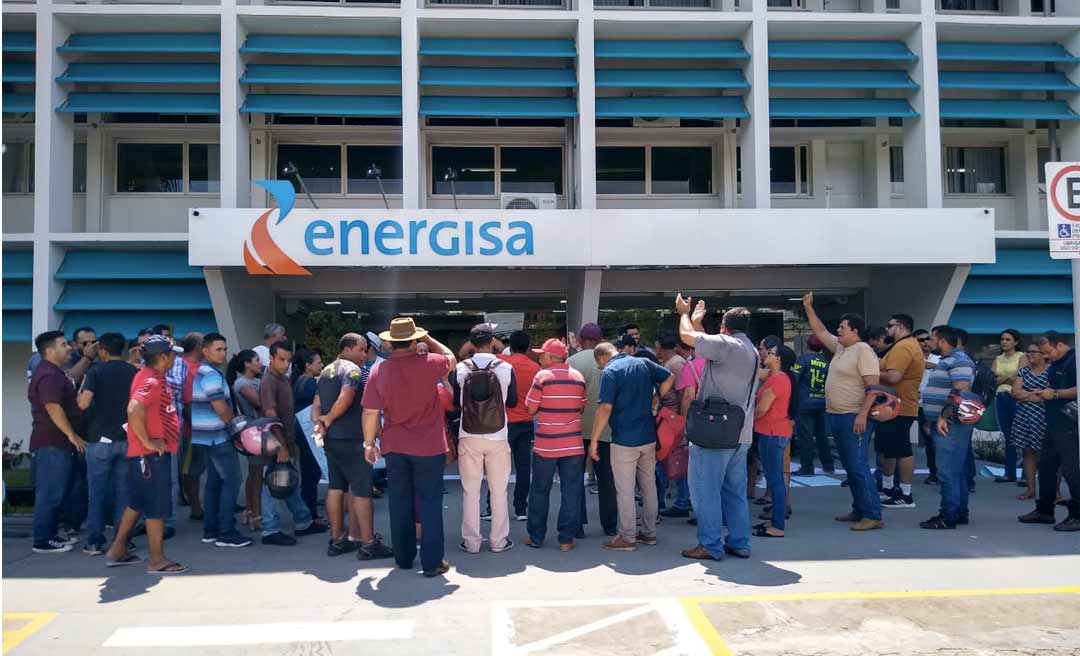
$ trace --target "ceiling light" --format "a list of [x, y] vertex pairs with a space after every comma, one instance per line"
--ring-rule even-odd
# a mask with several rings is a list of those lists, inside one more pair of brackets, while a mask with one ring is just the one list
[[341, 311], [341, 314], [348, 315], [357, 315], [358, 313], [357, 311], [353, 310], [345, 310]]
[[324, 304], [327, 305], [334, 306], [338, 306], [342, 304], [342, 302], [340, 301], [324, 301]]
[[444, 304], [459, 304], [461, 300], [456, 300], [447, 299], [443, 300]]
[[792, 297], [787, 299], [789, 301], [801, 301], [804, 299], [801, 297]]
[[560, 304], [564, 304], [564, 305], [568, 302], [564, 299], [562, 300], [560, 300]]

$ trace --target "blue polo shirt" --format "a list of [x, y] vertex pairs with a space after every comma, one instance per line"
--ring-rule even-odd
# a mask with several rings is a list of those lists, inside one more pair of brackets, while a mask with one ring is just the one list
[[[1047, 372], [1048, 376], [1048, 388], [1057, 390], [1070, 389], [1077, 386], [1076, 367], [1076, 354], [1075, 349], [1070, 349], [1066, 355], [1059, 360], [1051, 362]], [[1063, 399], [1045, 401], [1046, 424], [1048, 429], [1061, 430], [1076, 430], [1076, 426], [1064, 412], [1064, 408], [1071, 401]]]
[[618, 354], [609, 361], [602, 371], [598, 402], [611, 404], [613, 408], [609, 423], [612, 431], [612, 443], [622, 446], [633, 447], [646, 445], [656, 440], [655, 422], [652, 412], [652, 402], [657, 386], [672, 375], [670, 371], [646, 358], [632, 357], [625, 354]]

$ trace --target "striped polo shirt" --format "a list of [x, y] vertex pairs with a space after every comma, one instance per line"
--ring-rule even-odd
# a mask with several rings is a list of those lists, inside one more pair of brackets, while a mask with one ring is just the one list
[[526, 399], [526, 408], [537, 411], [535, 417], [536, 423], [534, 451], [539, 457], [552, 458], [584, 455], [581, 427], [582, 412], [587, 401], [585, 380], [582, 374], [565, 363], [556, 363], [538, 372], [534, 378]]

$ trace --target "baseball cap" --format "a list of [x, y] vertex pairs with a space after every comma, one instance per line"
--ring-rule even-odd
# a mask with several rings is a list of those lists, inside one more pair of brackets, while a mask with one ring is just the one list
[[578, 334], [579, 338], [594, 340], [603, 340], [603, 332], [601, 328], [598, 324], [589, 322], [583, 325]]
[[547, 353], [565, 360], [568, 356], [567, 345], [557, 338], [550, 338], [545, 341], [540, 349], [533, 349], [533, 352], [538, 354], [543, 353]]
[[482, 323], [474, 326], [470, 331], [469, 336], [469, 340], [473, 343], [477, 345], [485, 344], [491, 341], [494, 337], [494, 333], [495, 325], [488, 323]]
[[367, 340], [369, 345], [373, 347], [377, 350], [381, 350], [382, 346], [382, 341], [376, 333], [372, 331], [365, 332], [365, 337]]
[[638, 346], [638, 341], [633, 337], [627, 334], [623, 334], [618, 340], [616, 344], [617, 347], [633, 347]]
[[155, 354], [166, 353], [170, 351], [177, 353], [183, 353], [183, 349], [179, 346], [175, 346], [171, 340], [161, 335], [152, 335], [143, 343], [143, 354]]

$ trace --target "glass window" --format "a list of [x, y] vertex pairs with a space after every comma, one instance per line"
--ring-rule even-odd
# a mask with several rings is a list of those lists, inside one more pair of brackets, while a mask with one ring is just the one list
[[118, 193], [183, 193], [183, 144], [118, 143], [117, 148], [117, 174], [116, 189]]
[[708, 147], [653, 147], [651, 173], [652, 181], [651, 194], [712, 194], [712, 149]]
[[890, 173], [891, 193], [896, 194], [902, 194], [904, 191], [904, 171], [903, 146], [890, 146], [889, 152], [890, 158]]
[[645, 165], [645, 147], [598, 147], [596, 151], [596, 174], [597, 194], [646, 194]]
[[346, 147], [347, 159], [347, 194], [380, 194], [378, 180], [374, 177], [368, 177], [369, 168], [374, 165], [380, 169], [383, 188], [386, 194], [401, 194], [403, 189], [402, 156], [402, 148], [398, 146], [374, 146], [350, 145]]
[[35, 144], [31, 142], [28, 146], [28, 160], [26, 173], [28, 180], [28, 188], [30, 194], [34, 193], [35, 189]]
[[1045, 175], [1045, 164], [1050, 161], [1050, 148], [1038, 148], [1037, 152], [1038, 170], [1038, 183], [1044, 187], [1040, 190], [1045, 192], [1045, 186], [1046, 182]]
[[939, 0], [941, 9], [947, 11], [1000, 11], [999, 0]]
[[1000, 147], [946, 147], [946, 169], [947, 193], [962, 194], [1006, 194], [1005, 161], [1005, 149]]
[[277, 179], [290, 180], [298, 194], [301, 190], [295, 176], [286, 175], [284, 171], [290, 163], [295, 165], [309, 193], [341, 193], [341, 147], [337, 145], [317, 145], [279, 144], [277, 150]]
[[74, 145], [73, 156], [73, 189], [74, 193], [86, 193], [87, 161], [87, 143], [76, 142]]
[[218, 144], [189, 144], [189, 178], [190, 192], [197, 193], [220, 193], [220, 150]]
[[2, 146], [2, 193], [22, 193], [26, 192], [27, 172], [27, 154], [28, 144], [13, 142], [9, 143], [5, 142]]
[[433, 193], [439, 195], [450, 195], [452, 191], [451, 182], [445, 179], [448, 170], [452, 169], [458, 175], [452, 190], [458, 195], [478, 195], [491, 196], [495, 194], [495, 164], [494, 159], [495, 151], [493, 147], [434, 147], [433, 151], [432, 164], [432, 185]]
[[500, 152], [501, 183], [500, 191], [510, 193], [546, 193], [563, 194], [563, 152], [561, 147], [536, 148], [532, 147], [501, 147]]
[[796, 182], [797, 176], [795, 147], [770, 147], [770, 177], [772, 194], [793, 194], [797, 192]]

